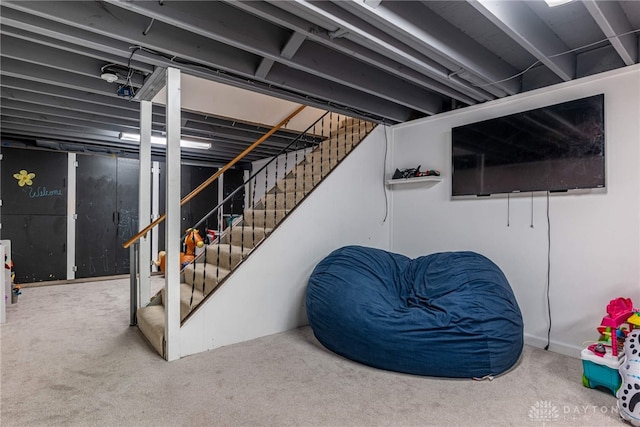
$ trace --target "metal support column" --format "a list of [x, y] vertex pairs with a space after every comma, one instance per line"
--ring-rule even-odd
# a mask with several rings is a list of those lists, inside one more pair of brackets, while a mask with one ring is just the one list
[[180, 261], [179, 257], [180, 247], [180, 226], [181, 222], [180, 213], [180, 171], [181, 167], [180, 154], [181, 108], [181, 88], [180, 69], [168, 68], [166, 73], [166, 205], [165, 210], [166, 214], [165, 243], [166, 254], [165, 261], [165, 329], [166, 351], [165, 358], [170, 361], [180, 358], [180, 296], [179, 291]]
[[[152, 111], [152, 103], [149, 101], [140, 101], [140, 154], [139, 187], [138, 203], [139, 209], [139, 221], [143, 226], [152, 221], [151, 214], [151, 133]], [[149, 303], [151, 290], [151, 235], [148, 233], [139, 240], [140, 247], [138, 259], [139, 283], [138, 289], [139, 293], [139, 306], [145, 306]]]

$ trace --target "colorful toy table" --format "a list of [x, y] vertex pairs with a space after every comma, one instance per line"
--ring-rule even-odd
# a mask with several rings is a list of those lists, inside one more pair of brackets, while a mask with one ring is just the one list
[[583, 385], [590, 388], [601, 387], [609, 389], [615, 395], [621, 384], [621, 378], [618, 370], [624, 356], [624, 352], [620, 351], [618, 339], [623, 339], [626, 332], [632, 330], [638, 315], [633, 308], [632, 300], [623, 298], [612, 299], [607, 306], [607, 315], [602, 319], [601, 324], [597, 329], [601, 336], [598, 344], [592, 344], [580, 351], [583, 364]]
[[606, 347], [606, 353], [602, 356], [597, 355], [589, 346], [581, 351], [581, 357], [583, 365], [583, 385], [590, 388], [602, 387], [610, 390], [615, 395], [621, 384], [621, 378], [618, 371], [623, 357], [622, 353], [616, 356], [613, 355], [610, 347]]

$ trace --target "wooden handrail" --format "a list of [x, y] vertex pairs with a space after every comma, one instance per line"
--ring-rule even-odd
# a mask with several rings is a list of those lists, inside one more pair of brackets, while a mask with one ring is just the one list
[[[197, 187], [181, 200], [180, 205], [181, 207], [187, 203], [225, 172], [233, 166], [288, 122], [301, 111], [306, 107], [302, 105], [293, 112], [252, 144], [241, 153]], [[123, 248], [128, 248], [134, 243], [142, 237], [154, 227], [166, 219], [166, 214], [162, 214], [162, 215], [140, 231], [133, 237], [123, 244]]]

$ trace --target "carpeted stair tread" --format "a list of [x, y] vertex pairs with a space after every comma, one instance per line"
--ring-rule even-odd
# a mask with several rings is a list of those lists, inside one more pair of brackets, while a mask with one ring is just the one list
[[147, 339], [152, 346], [164, 358], [164, 332], [165, 322], [164, 307], [161, 305], [151, 305], [137, 309], [137, 324], [139, 329]]
[[298, 178], [298, 180], [303, 177], [308, 177], [312, 176], [317, 178], [326, 177], [330, 172], [336, 165], [338, 161], [334, 162], [336, 163], [328, 162], [317, 163], [311, 164], [303, 163], [299, 165], [288, 175], [284, 178]]
[[[193, 307], [195, 307], [203, 300], [204, 296], [201, 290], [193, 289], [193, 294], [192, 292], [192, 285], [185, 283], [180, 283], [180, 319], [183, 320], [189, 313]], [[166, 301], [164, 287], [161, 291], [162, 299], [163, 307]], [[192, 293], [193, 297], [193, 302], [191, 303]]]
[[[336, 153], [336, 150], [329, 150], [331, 149], [322, 150], [318, 149], [310, 153], [305, 156], [305, 162], [308, 164], [315, 164], [319, 165], [321, 163], [330, 162], [333, 168], [341, 159], [345, 157], [345, 152], [340, 152]], [[307, 164], [307, 168], [309, 167]]]
[[252, 226], [268, 228], [274, 228], [285, 217], [289, 210], [279, 209], [248, 209], [244, 211], [243, 220], [244, 224], [248, 226]]
[[201, 290], [195, 289], [190, 284], [184, 283], [180, 283], [180, 319], [183, 320], [191, 312], [193, 308], [198, 306], [202, 301], [204, 299], [204, 295]]
[[359, 141], [357, 136], [352, 141], [349, 137], [346, 139], [332, 138], [325, 141], [320, 144], [310, 153], [305, 156], [305, 162], [308, 164], [330, 163], [331, 167], [334, 167], [336, 163], [347, 155], [354, 148], [358, 145]]
[[333, 147], [340, 147], [345, 148], [346, 146], [349, 151], [351, 148], [359, 143], [361, 138], [365, 135], [365, 129], [363, 128], [359, 130], [356, 128], [352, 128], [345, 132], [341, 132], [336, 134], [332, 134], [329, 138], [326, 139], [316, 146], [316, 148], [332, 146]]
[[234, 267], [245, 257], [251, 252], [251, 248], [244, 248], [226, 243], [221, 243], [219, 244], [212, 244], [207, 246], [206, 252], [206, 262], [209, 264], [216, 265], [222, 268], [230, 270]]
[[298, 176], [291, 178], [286, 178], [278, 181], [277, 186], [278, 186], [278, 190], [286, 193], [289, 192], [300, 192], [298, 191], [308, 192], [309, 191], [322, 181], [323, 177], [319, 175], [313, 176]]
[[337, 131], [332, 134], [335, 135], [340, 135], [345, 133], [350, 134], [354, 134], [356, 138], [362, 138], [369, 132], [375, 128], [375, 124], [371, 122], [353, 122], [355, 121], [348, 122], [344, 121], [340, 126]]
[[301, 191], [291, 192], [282, 192], [280, 191], [276, 193], [267, 194], [261, 198], [259, 205], [263, 208], [268, 209], [274, 209], [278, 208], [285, 209], [290, 209], [294, 207], [305, 197], [306, 193]]
[[230, 232], [226, 234], [222, 240], [222, 243], [228, 244], [230, 239], [232, 245], [245, 247], [246, 248], [252, 248], [269, 234], [270, 234], [273, 228], [266, 228], [241, 224], [240, 224], [233, 227]]
[[347, 134], [341, 137], [333, 137], [322, 142], [315, 147], [314, 151], [324, 151], [333, 155], [337, 154], [342, 155], [351, 151], [358, 143], [356, 135], [351, 135]]
[[333, 169], [341, 159], [339, 158], [334, 158], [330, 160], [319, 161], [312, 163], [305, 161], [298, 165], [293, 169], [292, 174], [299, 175], [319, 175], [323, 174], [326, 175], [326, 171]]
[[[202, 292], [205, 296], [215, 289], [225, 277], [229, 274], [230, 270], [219, 267], [217, 265], [201, 262], [197, 263], [188, 265], [183, 269], [184, 279], [187, 284], [191, 286], [194, 281], [194, 267], [195, 269], [195, 280], [196, 288]], [[206, 276], [205, 285], [203, 290], [203, 275]]]

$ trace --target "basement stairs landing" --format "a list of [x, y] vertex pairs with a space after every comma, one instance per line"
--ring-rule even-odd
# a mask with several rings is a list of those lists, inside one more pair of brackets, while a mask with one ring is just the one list
[[[182, 269], [180, 288], [180, 315], [183, 324], [207, 298], [213, 297], [218, 286], [231, 276], [235, 268], [250, 255], [255, 248], [275, 231], [278, 226], [296, 206], [304, 200], [322, 181], [376, 126], [370, 122], [350, 119], [345, 122], [325, 140], [308, 153], [251, 208], [245, 210], [243, 216], [235, 220], [218, 241], [206, 246], [204, 252], [195, 262]], [[165, 294], [164, 289], [154, 297], [149, 305], [137, 310], [137, 323], [140, 330], [160, 355], [166, 358], [165, 325]]]

